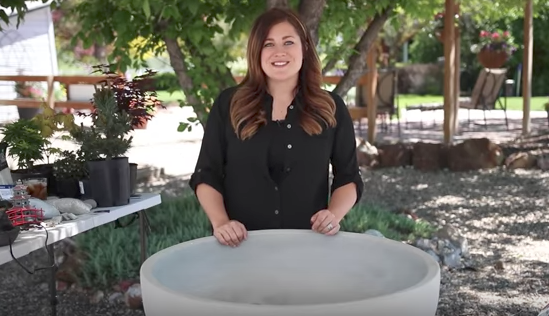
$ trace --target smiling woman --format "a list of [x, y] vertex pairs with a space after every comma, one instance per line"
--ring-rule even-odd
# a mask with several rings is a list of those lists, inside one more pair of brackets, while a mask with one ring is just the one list
[[[213, 227], [213, 234], [223, 245], [236, 246], [245, 240], [249, 230], [275, 229], [309, 229], [321, 234], [334, 235], [339, 231], [342, 219], [361, 197], [363, 185], [357, 162], [354, 128], [346, 105], [338, 95], [322, 89], [321, 65], [308, 31], [296, 14], [289, 10], [270, 9], [257, 18], [251, 30], [247, 50], [248, 71], [240, 85], [227, 89], [220, 94], [211, 108], [196, 168], [190, 183]], [[334, 175], [330, 188], [329, 182], [329, 166], [330, 162]]]

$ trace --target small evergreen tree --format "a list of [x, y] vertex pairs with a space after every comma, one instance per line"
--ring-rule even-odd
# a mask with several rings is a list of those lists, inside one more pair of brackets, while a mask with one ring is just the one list
[[81, 150], [86, 160], [87, 161], [99, 159], [111, 159], [124, 156], [131, 146], [133, 138], [126, 135], [132, 130], [131, 126], [132, 118], [126, 111], [120, 110], [117, 104], [114, 92], [108, 79], [106, 84], [96, 89], [93, 98], [93, 111], [87, 116], [92, 118], [92, 127], [88, 128], [81, 124], [80, 128], [75, 129], [71, 134], [74, 139], [81, 145]]

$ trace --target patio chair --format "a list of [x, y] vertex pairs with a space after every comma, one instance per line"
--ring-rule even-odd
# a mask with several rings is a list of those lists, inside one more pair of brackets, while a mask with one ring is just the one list
[[[509, 129], [506, 109], [507, 111], [507, 106], [506, 102], [501, 102], [500, 93], [504, 85], [503, 85], [506, 79], [507, 69], [503, 68], [493, 69], [483, 68], [478, 77], [470, 97], [459, 97], [459, 108], [468, 109], [468, 124], [471, 124], [470, 114], [470, 110], [475, 109], [482, 109], [484, 116], [484, 126], [487, 127], [486, 110], [492, 110], [496, 109], [496, 103], [498, 103], [500, 108], [504, 111], [506, 128]], [[444, 106], [443, 103], [429, 103], [427, 104], [422, 104], [406, 106], [406, 111], [413, 110], [428, 111], [443, 110]], [[423, 129], [423, 122], [421, 119], [420, 124], [421, 124], [420, 128]], [[406, 128], [409, 122], [406, 119]]]
[[[396, 114], [397, 118], [398, 128], [400, 134], [400, 115], [397, 103], [395, 102], [397, 91], [397, 69], [380, 69], [378, 72], [378, 80], [376, 88], [376, 96], [377, 116], [382, 118], [382, 122], [381, 129], [386, 132], [392, 125], [391, 117]], [[356, 97], [355, 102], [356, 106], [349, 108], [353, 120], [359, 120], [359, 131], [362, 132], [362, 118], [367, 118], [367, 91], [368, 87], [365, 85], [356, 85]], [[387, 124], [387, 119], [389, 120], [389, 124]]]

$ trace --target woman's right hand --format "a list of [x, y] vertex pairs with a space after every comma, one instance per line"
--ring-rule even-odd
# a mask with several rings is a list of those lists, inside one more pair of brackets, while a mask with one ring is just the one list
[[213, 233], [216, 238], [221, 244], [229, 246], [234, 247], [238, 246], [241, 242], [247, 238], [247, 231], [243, 224], [237, 221], [231, 220], [226, 223], [218, 226], [219, 227], [214, 227]]

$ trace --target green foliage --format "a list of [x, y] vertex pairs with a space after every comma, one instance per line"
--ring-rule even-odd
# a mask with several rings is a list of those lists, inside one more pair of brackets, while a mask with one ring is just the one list
[[[178, 46], [169, 53], [178, 55], [181, 51], [182, 56], [170, 56], [172, 65], [180, 70], [185, 71], [192, 80], [192, 85], [184, 89], [189, 103], [184, 105], [191, 105], [198, 114], [201, 122], [206, 122], [208, 109], [221, 90], [235, 83], [231, 73], [226, 64], [234, 58], [228, 54], [231, 43], [220, 39], [236, 39], [249, 27], [251, 22], [249, 17], [257, 14], [264, 8], [259, 1], [237, 1], [217, 0], [168, 2], [156, 0], [135, 0], [131, 1], [105, 0], [89, 0], [76, 5], [74, 13], [80, 15], [82, 28], [74, 40], [82, 39], [85, 48], [95, 43], [114, 43], [114, 49], [110, 57], [110, 62], [117, 62], [122, 71], [131, 66], [142, 66], [144, 54], [151, 51], [158, 56], [166, 52], [167, 45], [166, 41], [176, 42]], [[136, 46], [131, 45], [141, 38], [145, 39]], [[129, 56], [131, 51], [135, 51], [134, 56]], [[182, 126], [183, 130], [189, 126]]]
[[[77, 245], [83, 250], [87, 257], [83, 271], [80, 277], [81, 282], [87, 286], [107, 287], [120, 280], [137, 278], [139, 274], [139, 257], [140, 250], [138, 221], [131, 226], [117, 230], [111, 225], [101, 226], [76, 237]], [[163, 203], [151, 209], [147, 213], [151, 226], [151, 231], [148, 237], [147, 248], [147, 256], [179, 243], [211, 235], [208, 220], [194, 195], [190, 193], [176, 198], [163, 198]], [[399, 240], [409, 240], [422, 236], [429, 236], [435, 229], [425, 223], [413, 221], [401, 215], [394, 214], [373, 206], [359, 205], [352, 210], [342, 224], [343, 230], [362, 233], [368, 229], [377, 229], [388, 238]], [[128, 222], [129, 218], [123, 218], [123, 222]]]
[[[84, 285], [106, 287], [116, 281], [138, 277], [139, 273], [140, 246], [138, 220], [131, 225], [124, 228], [115, 229], [113, 225], [105, 225], [77, 236], [76, 241], [80, 248], [87, 256], [81, 277], [81, 281]], [[163, 198], [162, 204], [148, 210], [147, 214], [151, 225], [151, 230], [147, 242], [147, 252], [149, 256], [161, 250], [179, 243], [210, 235], [207, 217], [201, 210], [197, 200], [191, 194], [176, 198]], [[128, 222], [132, 216], [120, 219], [124, 222]]]
[[133, 137], [126, 137], [131, 130], [131, 126], [132, 118], [127, 112], [119, 110], [113, 89], [110, 87], [110, 83], [108, 83], [101, 87], [97, 88], [93, 98], [94, 109], [90, 115], [92, 122], [91, 128], [87, 128], [83, 124], [78, 128], [71, 131], [71, 135], [81, 146], [81, 150], [86, 160], [103, 159], [110, 159], [122, 156], [130, 149]]
[[[0, 19], [4, 24], [9, 26], [10, 24], [9, 18], [12, 13], [15, 13], [16, 17], [17, 17], [16, 28], [20, 27], [20, 23], [24, 20], [25, 15], [28, 10], [27, 4], [32, 3], [40, 2], [41, 3], [46, 3], [50, 0], [2, 0], [0, 4]], [[0, 24], [0, 32], [4, 31], [3, 25]], [[56, 1], [52, 1], [52, 6], [56, 6]]]
[[379, 231], [386, 237], [394, 240], [405, 241], [410, 241], [422, 237], [428, 237], [436, 231], [435, 227], [426, 222], [419, 221], [415, 221], [401, 214], [397, 214], [393, 213], [374, 205], [363, 204], [359, 204], [351, 210], [341, 223], [342, 231], [362, 233], [369, 229], [374, 229]]
[[32, 169], [35, 162], [42, 160], [46, 147], [50, 144], [49, 140], [42, 135], [40, 127], [35, 120], [23, 119], [18, 120], [7, 124], [0, 129], [4, 137], [2, 141], [8, 145], [8, 152], [10, 157], [18, 159], [18, 169]]
[[[108, 62], [116, 62], [122, 71], [129, 67], [139, 67], [144, 65], [146, 57], [153, 55], [158, 56], [168, 53], [171, 65], [178, 77], [178, 84], [185, 94], [185, 100], [182, 106], [192, 106], [199, 119], [194, 122], [205, 124], [211, 104], [222, 89], [235, 84], [231, 71], [228, 67], [241, 52], [235, 49], [235, 43], [242, 43], [255, 17], [265, 9], [265, 0], [212, 0], [167, 2], [159, 0], [87, 0], [77, 4], [71, 14], [78, 16], [82, 28], [73, 39], [75, 43], [82, 39], [85, 48], [97, 43], [114, 43], [114, 48]], [[391, 6], [393, 16], [404, 13], [411, 17], [419, 24], [432, 20], [434, 15], [444, 9], [444, 0], [380, 0], [376, 1], [356, 0], [328, 0], [319, 27], [319, 51], [324, 63], [348, 71], [345, 63], [354, 52], [354, 47], [375, 14]], [[463, 2], [462, 13], [474, 13], [477, 21], [497, 19], [522, 12], [523, 6], [515, 0], [486, 1], [471, 0]], [[188, 130], [193, 126], [187, 123], [180, 123], [178, 131]], [[300, 2], [309, 0], [293, 0], [289, 2], [295, 10]], [[536, 6], [549, 1], [549, 0], [536, 0]], [[394, 19], [393, 23], [398, 24], [399, 19]]]
[[67, 180], [72, 179], [78, 179], [76, 180], [84, 179], [88, 177], [88, 171], [86, 165], [86, 160], [81, 150], [75, 151], [71, 151], [65, 150], [60, 153], [60, 158], [56, 160], [53, 164], [53, 170], [54, 176], [58, 179], [63, 179]]
[[176, 75], [172, 72], [164, 72], [166, 73], [162, 73], [156, 74], [154, 78], [155, 82], [155, 86], [157, 90], [162, 91], [166, 91], [170, 93], [172, 93], [176, 91], [181, 91], [181, 87], [180, 86]]

